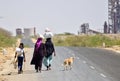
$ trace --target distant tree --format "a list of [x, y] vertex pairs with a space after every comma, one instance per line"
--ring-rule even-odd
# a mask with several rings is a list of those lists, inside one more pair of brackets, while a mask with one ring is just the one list
[[75, 35], [72, 33], [66, 32], [63, 34], [68, 35]]

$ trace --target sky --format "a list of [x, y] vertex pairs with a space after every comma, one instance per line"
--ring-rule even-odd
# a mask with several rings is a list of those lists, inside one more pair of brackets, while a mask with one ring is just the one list
[[8, 30], [13, 33], [14, 36], [15, 34], [16, 28], [23, 28], [21, 29], [27, 28], [31, 28], [36, 27], [37, 34], [38, 33], [43, 34], [45, 29], [45, 28], [49, 28], [52, 32], [57, 34], [67, 32], [77, 34], [78, 31], [82, 23], [89, 23], [89, 27], [92, 29], [99, 31], [100, 31], [103, 29], [103, 25], [105, 21], [108, 21], [108, 0], [0, 0], [0, 27], [2, 27]]

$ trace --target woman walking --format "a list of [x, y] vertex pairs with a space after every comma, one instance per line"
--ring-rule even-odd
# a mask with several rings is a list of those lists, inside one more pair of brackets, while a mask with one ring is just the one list
[[42, 63], [43, 57], [45, 56], [46, 52], [45, 45], [42, 41], [44, 37], [41, 35], [40, 36], [37, 40], [35, 44], [33, 55], [31, 62], [31, 65], [35, 65], [35, 68], [36, 72], [40, 71], [41, 73]]
[[54, 56], [56, 56], [56, 55], [53, 43], [52, 44], [51, 38], [47, 38], [45, 43], [46, 51], [46, 55], [43, 62], [44, 64], [47, 68], [47, 70], [51, 70], [52, 56], [54, 52]]
[[48, 27], [47, 29], [46, 27], [45, 31], [44, 36], [46, 39], [45, 45], [46, 49], [46, 56], [44, 58], [43, 62], [47, 69], [47, 70], [51, 70], [51, 67], [53, 52], [55, 57], [56, 55], [54, 45], [51, 39], [52, 39], [53, 35], [53, 34]]
[[20, 43], [19, 48], [16, 48], [15, 54], [15, 58], [17, 58], [18, 64], [18, 74], [22, 73], [23, 72], [22, 68], [23, 64], [23, 59], [25, 63], [25, 60], [26, 62], [24, 49], [24, 44], [22, 43]]

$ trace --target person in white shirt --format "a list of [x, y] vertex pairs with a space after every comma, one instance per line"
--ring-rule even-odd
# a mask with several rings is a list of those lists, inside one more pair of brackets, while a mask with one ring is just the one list
[[24, 48], [24, 44], [22, 43], [21, 42], [18, 48], [16, 48], [15, 54], [15, 58], [17, 58], [18, 62], [18, 74], [22, 73], [23, 72], [22, 68], [23, 64], [23, 59], [25, 63], [26, 59], [25, 58]]

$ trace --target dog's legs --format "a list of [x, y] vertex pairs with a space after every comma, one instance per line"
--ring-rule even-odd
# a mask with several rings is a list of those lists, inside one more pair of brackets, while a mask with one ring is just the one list
[[64, 65], [64, 70], [65, 72], [66, 68]]
[[72, 64], [70, 62], [69, 64], [69, 68], [71, 71], [72, 67]]
[[68, 70], [68, 66], [65, 66], [64, 68], [64, 72], [66, 70]]
[[66, 70], [68, 70], [68, 66], [66, 66]]
[[65, 70], [67, 70], [67, 66], [65, 66]]
[[71, 71], [72, 67], [70, 64], [70, 69]]

